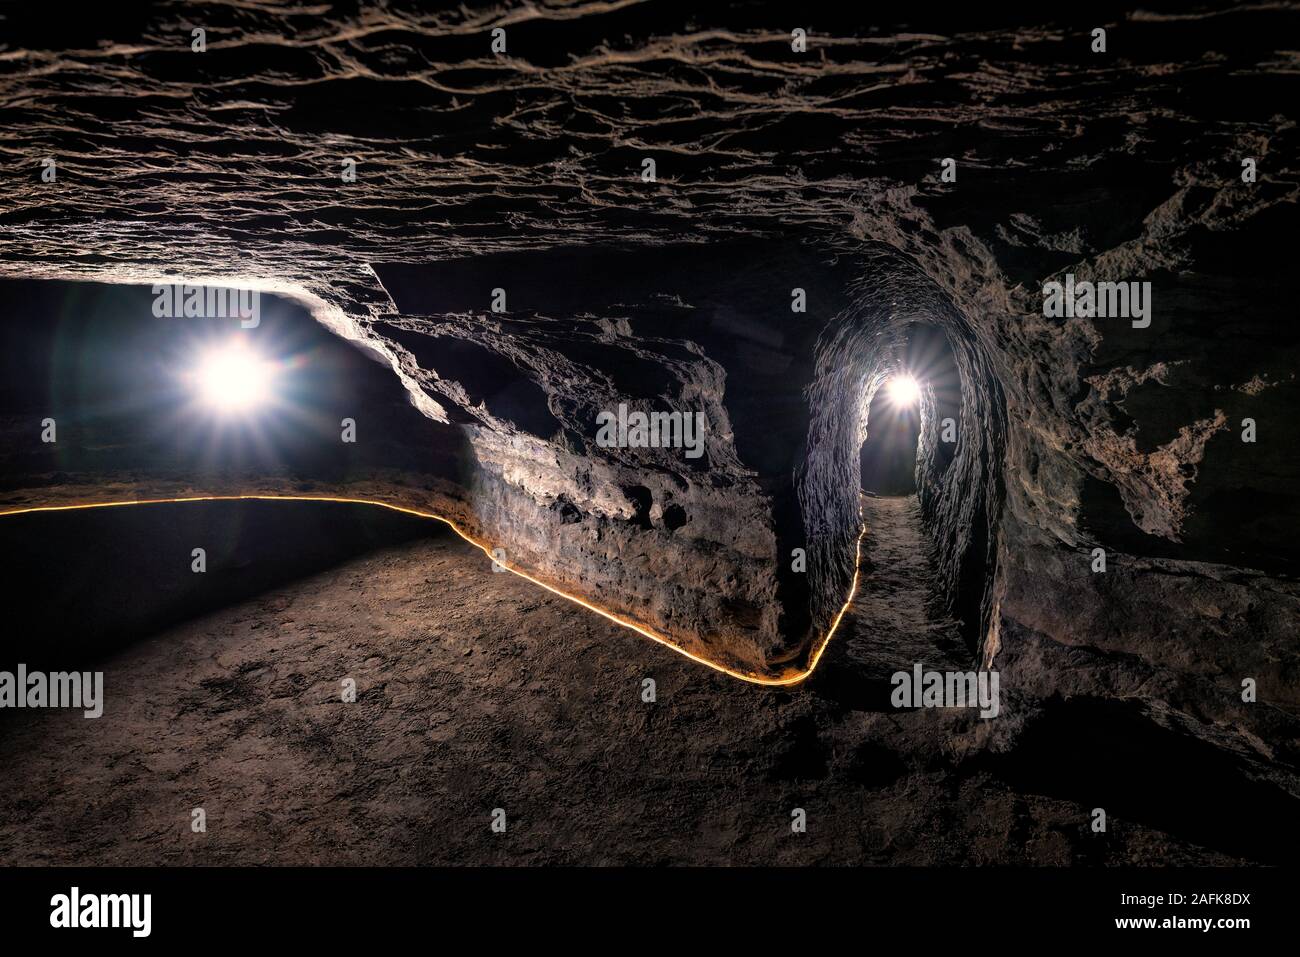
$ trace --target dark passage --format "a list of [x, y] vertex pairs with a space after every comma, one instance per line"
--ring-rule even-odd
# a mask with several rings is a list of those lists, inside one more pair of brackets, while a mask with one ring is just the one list
[[[7, 609], [9, 632], [0, 655], [0, 671], [22, 662], [34, 669], [88, 669], [108, 656], [164, 628], [193, 619], [371, 553], [406, 543], [451, 534], [443, 524], [368, 505], [331, 502], [228, 501], [157, 504], [0, 517], [0, 551], [21, 557], [0, 580], [0, 602]], [[192, 550], [198, 546], [205, 550], [205, 572], [194, 571]]]
[[919, 431], [919, 416], [915, 407], [898, 407], [890, 397], [888, 387], [878, 389], [870, 404], [868, 412], [868, 436], [860, 451], [861, 487], [863, 491], [880, 495], [899, 496], [916, 492], [915, 470]]
[[[461, 433], [422, 416], [386, 367], [331, 333], [296, 304], [264, 295], [257, 327], [243, 329], [235, 319], [155, 317], [150, 286], [25, 281], [0, 283], [0, 317], [39, 316], [41, 321], [4, 324], [0, 364], [0, 491], [36, 484], [97, 485], [116, 473], [124, 481], [145, 485], [150, 475], [166, 480], [185, 473], [199, 477], [199, 487], [234, 476], [286, 475], [294, 481], [336, 483], [373, 475], [377, 469], [402, 469], [459, 481], [464, 453]], [[277, 369], [272, 394], [248, 417], [226, 419], [196, 400], [192, 376], [204, 355], [237, 343], [257, 352]], [[344, 416], [367, 425], [360, 442], [341, 442], [340, 429]], [[57, 422], [57, 442], [36, 442], [46, 416]]]

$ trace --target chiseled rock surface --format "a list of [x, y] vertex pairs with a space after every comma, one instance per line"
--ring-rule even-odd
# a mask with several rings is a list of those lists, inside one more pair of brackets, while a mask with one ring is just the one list
[[[847, 593], [856, 531], [855, 461], [871, 393], [917, 338], [943, 332], [940, 364], [961, 378], [958, 398], [927, 394], [919, 460], [920, 498], [947, 598], [975, 658], [1002, 668], [1013, 699], [996, 735], [1016, 735], [1052, 697], [1136, 697], [1187, 718], [1167, 725], [1293, 768], [1298, 669], [1294, 583], [1300, 550], [1295, 448], [1299, 345], [1288, 278], [1298, 181], [1294, 36], [1300, 14], [1288, 3], [1166, 14], [1159, 3], [1100, 23], [1009, 26], [1000, 14], [971, 11], [954, 20], [919, 10], [907, 28], [813, 20], [808, 54], [791, 52], [788, 5], [697, 11], [577, 2], [420, 14], [402, 4], [331, 13], [211, 3], [200, 12], [181, 3], [43, 27], [23, 9], [5, 9], [0, 57], [0, 125], [11, 174], [0, 196], [1, 275], [138, 283], [168, 278], [248, 283], [300, 299], [332, 331], [366, 344], [465, 462], [453, 477], [395, 487], [375, 465], [371, 486], [445, 507], [535, 572], [745, 669], [775, 674], [798, 664]], [[707, 415], [708, 455], [595, 447], [594, 412], [626, 399]], [[1151, 321], [1043, 317], [1042, 284], [1070, 273], [1079, 280], [1152, 283]], [[58, 500], [61, 488], [9, 476], [11, 501]], [[934, 433], [946, 411], [962, 423], [958, 446], [949, 453]], [[794, 547], [808, 548], [808, 574], [789, 572]], [[1091, 27], [1108, 29], [1108, 53], [1091, 52]], [[507, 55], [488, 50], [494, 26], [507, 29]], [[791, 313], [791, 288], [807, 290], [808, 313]], [[1258, 680], [1259, 703], [1240, 702], [1243, 679]], [[44, 157], [57, 159], [58, 182], [41, 181]], [[940, 180], [941, 158], [956, 159], [957, 181]], [[195, 26], [206, 28], [207, 52], [190, 51]], [[346, 157], [357, 159], [356, 183], [339, 178]], [[489, 311], [496, 287], [507, 291], [506, 312]], [[1093, 549], [1107, 551], [1107, 572], [1093, 574]], [[1256, 160], [1257, 181], [1242, 182], [1242, 159]], [[657, 161], [657, 182], [640, 178], [645, 157]]]

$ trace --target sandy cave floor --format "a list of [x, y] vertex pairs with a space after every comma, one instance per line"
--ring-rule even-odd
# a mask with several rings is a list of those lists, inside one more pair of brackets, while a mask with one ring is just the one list
[[[960, 712], [891, 710], [884, 675], [866, 679], [860, 657], [862, 618], [838, 635], [812, 680], [789, 690], [755, 687], [718, 675], [510, 574], [493, 574], [485, 557], [447, 531], [431, 526], [427, 536], [373, 552], [137, 641], [103, 662], [108, 700], [104, 718], [86, 721], [78, 712], [10, 712], [0, 716], [0, 759], [8, 784], [0, 792], [0, 864], [732, 864], [1233, 863], [1232, 859], [1133, 822], [1115, 821], [1106, 836], [1089, 832], [1086, 795], [1075, 801], [1012, 790], [976, 745], [979, 724]], [[489, 816], [496, 806], [507, 810], [507, 833], [492, 833]], [[807, 834], [791, 833], [791, 810], [807, 811]], [[191, 810], [206, 809], [207, 833], [191, 832]], [[341, 680], [355, 678], [357, 702], [341, 702]], [[642, 680], [657, 681], [657, 701], [641, 702]]]

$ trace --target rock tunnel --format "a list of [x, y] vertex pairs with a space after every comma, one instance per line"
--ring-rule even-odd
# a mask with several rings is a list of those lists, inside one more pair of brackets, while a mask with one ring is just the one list
[[[443, 515], [511, 566], [595, 604], [714, 664], [762, 682], [805, 677], [852, 589], [860, 533], [858, 455], [870, 403], [893, 368], [914, 369], [922, 379], [915, 475], [928, 540], [937, 552], [944, 604], [961, 619], [973, 645], [981, 647], [990, 617], [1005, 411], [1000, 387], [965, 318], [908, 259], [886, 248], [832, 262], [795, 243], [747, 243], [621, 251], [564, 248], [546, 253], [487, 255], [425, 267], [379, 266], [375, 273], [395, 305], [345, 342], [389, 373], [365, 369], [374, 398], [356, 397], [367, 439], [356, 454], [334, 441], [318, 415], [303, 436], [282, 434], [246, 448], [185, 457], [159, 453], [160, 412], [184, 403], [163, 389], [126, 399], [211, 341], [265, 341], [267, 355], [299, 355], [331, 346], [335, 365], [312, 373], [354, 384], [358, 367], [300, 310], [283, 309], [251, 329], [183, 318], [139, 322], [169, 282], [135, 289], [134, 305], [100, 321], [117, 323], [116, 382], [96, 383], [105, 370], [83, 356], [108, 353], [99, 328], [12, 354], [11, 363], [45, 369], [52, 354], [68, 366], [54, 373], [96, 397], [113, 392], [120, 411], [104, 416], [125, 440], [108, 455], [91, 456], [67, 430], [84, 417], [73, 408], [65, 419], [63, 442], [26, 444], [8, 465], [11, 481], [40, 489], [10, 499], [19, 508], [111, 501], [116, 488], [126, 499], [304, 493], [360, 498]], [[603, 448], [597, 440], [599, 414], [617, 407], [701, 416], [702, 452], [693, 458], [683, 446]], [[509, 312], [492, 313], [484, 298], [507, 281]], [[55, 391], [30, 375], [28, 397]], [[812, 310], [792, 311], [799, 295]], [[293, 432], [292, 415], [276, 429]]]
[[[929, 655], [1001, 677], [1004, 720], [954, 731], [962, 759], [996, 762], [1098, 719], [1222, 758], [1244, 794], [1296, 806], [1300, 701], [1296, 334], [1286, 271], [1298, 189], [1293, 60], [1267, 38], [1296, 26], [1293, 9], [1216, 7], [1195, 19], [1141, 10], [1107, 19], [1124, 52], [1103, 60], [1088, 50], [1087, 29], [1047, 20], [1026, 28], [993, 11], [865, 30], [824, 14], [821, 54], [792, 60], [786, 10], [767, 4], [709, 12], [578, 2], [440, 12], [364, 4], [315, 19], [297, 8], [206, 4], [208, 49], [191, 53], [189, 12], [163, 2], [134, 17], [96, 14], [58, 34], [21, 11], [6, 11], [0, 97], [9, 179], [0, 199], [0, 272], [6, 309], [1, 512], [201, 497], [333, 498], [378, 503], [446, 519], [497, 563], [746, 683], [818, 689], [819, 662], [843, 635], [879, 681]], [[237, 338], [284, 363], [299, 393], [259, 442], [176, 423], [185, 401], [170, 382], [193, 343]], [[1044, 287], [1072, 282], [1150, 283], [1150, 318], [1045, 315]], [[880, 576], [915, 559], [928, 628], [948, 629], [932, 653], [891, 643]], [[884, 496], [863, 495], [866, 462], [884, 433], [889, 381], [902, 375], [917, 383], [903, 453]], [[158, 316], [151, 305], [167, 286], [257, 290], [263, 307], [256, 329], [233, 317]], [[602, 441], [601, 415], [698, 422], [702, 444]], [[1182, 821], [1171, 832], [1251, 860], [1276, 854], [1258, 834], [1219, 843]], [[510, 55], [489, 54], [483, 35], [508, 20]], [[832, 661], [826, 683], [857, 681]], [[58, 422], [58, 442], [41, 441], [44, 419]]]

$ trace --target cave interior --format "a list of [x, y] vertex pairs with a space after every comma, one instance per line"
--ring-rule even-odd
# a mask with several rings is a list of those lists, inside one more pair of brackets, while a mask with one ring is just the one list
[[[1300, 790], [1300, 460], [1296, 457], [1300, 343], [1286, 277], [1298, 192], [1295, 57], [1274, 42], [1300, 26], [1294, 5], [1103, 13], [1113, 53], [1093, 53], [1087, 26], [1000, 10], [864, 27], [818, 12], [812, 59], [797, 58], [780, 4], [632, 7], [579, 1], [434, 12], [403, 4], [306, 11], [217, 1], [203, 7], [211, 46], [194, 54], [184, 5], [163, 2], [54, 31], [24, 10], [4, 10], [0, 120], [15, 171], [0, 198], [0, 536], [16, 561], [1, 588], [13, 625], [2, 668], [104, 670], [110, 691], [102, 724], [58, 713], [0, 714], [0, 749], [16, 783], [0, 791], [0, 858], [46, 862], [311, 863], [333, 848], [357, 863], [1273, 863], [1294, 858]], [[894, 676], [917, 668], [998, 676], [998, 714], [894, 704]], [[1149, 283], [1150, 318], [1045, 315], [1045, 282]], [[202, 405], [203, 356], [251, 348], [275, 381], [239, 414]], [[702, 423], [700, 447], [600, 440], [597, 421], [614, 410]], [[259, 316], [158, 315], [160, 289], [255, 291]], [[438, 843], [426, 835], [501, 804], [521, 815], [510, 845], [473, 830]], [[225, 823], [202, 845], [158, 824], [203, 799]], [[798, 803], [835, 824], [796, 846], [781, 842], [781, 816]], [[606, 815], [582, 837], [565, 820], [575, 801]], [[511, 55], [494, 56], [485, 37], [506, 21]]]

